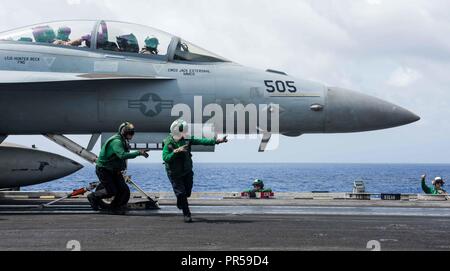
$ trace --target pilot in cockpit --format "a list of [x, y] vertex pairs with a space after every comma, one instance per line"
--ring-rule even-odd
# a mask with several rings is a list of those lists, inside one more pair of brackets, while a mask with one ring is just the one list
[[158, 50], [159, 41], [156, 37], [152, 36], [153, 37], [147, 37], [145, 40], [145, 46], [140, 52], [140, 54], [147, 54], [158, 55], [159, 51]]
[[135, 35], [131, 33], [132, 34], [124, 35], [116, 37], [118, 47], [121, 52], [136, 53], [140, 52], [139, 51], [139, 48], [138, 41]]
[[32, 29], [35, 42], [40, 43], [52, 43], [55, 41], [56, 37], [54, 30], [49, 26], [45, 25], [47, 26], [39, 26]]
[[56, 39], [53, 43], [53, 44], [58, 45], [69, 45], [70, 41], [71, 28], [66, 26], [63, 26], [58, 29]]
[[79, 47], [83, 45], [83, 41], [85, 45], [85, 47], [90, 47], [91, 38], [90, 34], [85, 35], [78, 39], [72, 40], [70, 40], [71, 28], [66, 26], [65, 26], [58, 28], [56, 39], [53, 43], [53, 44], [58, 45], [71, 46], [75, 46]]

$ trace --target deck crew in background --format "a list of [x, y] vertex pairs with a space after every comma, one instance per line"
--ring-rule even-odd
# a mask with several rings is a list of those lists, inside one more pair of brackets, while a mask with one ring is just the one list
[[269, 193], [273, 192], [271, 188], [265, 188], [265, 185], [263, 181], [259, 179], [257, 179], [253, 181], [253, 188], [243, 191], [243, 193], [248, 193], [251, 199], [252, 198], [256, 198], [256, 193]]
[[430, 187], [426, 185], [426, 175], [424, 175], [421, 177], [422, 187], [423, 191], [427, 194], [436, 195], [447, 195], [447, 193], [443, 188], [445, 181], [440, 177], [436, 177], [432, 183], [433, 187]]

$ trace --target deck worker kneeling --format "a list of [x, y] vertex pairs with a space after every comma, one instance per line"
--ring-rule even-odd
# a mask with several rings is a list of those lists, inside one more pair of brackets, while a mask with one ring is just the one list
[[180, 119], [173, 123], [170, 128], [171, 133], [164, 141], [164, 145], [162, 157], [165, 163], [166, 172], [171, 183], [175, 194], [177, 198], [177, 207], [183, 211], [184, 219], [186, 223], [192, 223], [191, 213], [189, 207], [188, 199], [191, 195], [193, 184], [193, 179], [194, 175], [193, 170], [193, 164], [191, 150], [191, 145], [202, 145], [209, 146], [229, 142], [225, 137], [218, 140], [212, 139], [188, 137], [188, 125], [186, 121]]
[[248, 189], [242, 192], [247, 194], [251, 197], [249, 198], [257, 198], [256, 193], [271, 193], [273, 192], [271, 188], [265, 188], [265, 185], [263, 181], [259, 179], [255, 179], [257, 180], [254, 180], [252, 185], [253, 187], [252, 189]]
[[133, 137], [135, 133], [134, 125], [128, 122], [124, 122], [119, 128], [119, 133], [108, 139], [101, 149], [101, 151], [96, 163], [96, 173], [100, 181], [104, 188], [88, 195], [88, 199], [93, 209], [98, 211], [99, 207], [99, 201], [103, 199], [114, 197], [114, 199], [111, 204], [112, 211], [119, 211], [129, 199], [129, 190], [123, 176], [123, 171], [125, 171], [127, 167], [127, 160], [142, 156], [148, 158], [148, 153], [144, 150], [130, 152], [129, 142]]
[[445, 181], [440, 177], [436, 177], [434, 181], [432, 182], [433, 186], [434, 187], [430, 187], [426, 185], [426, 175], [421, 176], [422, 186], [423, 191], [427, 194], [436, 195], [447, 195], [447, 193], [443, 188]]

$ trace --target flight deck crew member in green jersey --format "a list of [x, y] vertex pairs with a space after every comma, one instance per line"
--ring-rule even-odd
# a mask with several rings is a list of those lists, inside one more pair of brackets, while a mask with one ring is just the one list
[[141, 155], [148, 159], [147, 151], [143, 150], [137, 151], [130, 151], [129, 142], [133, 137], [135, 133], [135, 129], [133, 124], [126, 122], [121, 125], [117, 134], [108, 139], [102, 147], [98, 158], [96, 162], [96, 173], [100, 181], [104, 188], [88, 195], [88, 199], [93, 209], [98, 211], [99, 207], [99, 201], [106, 198], [115, 197], [111, 204], [111, 208], [114, 210], [120, 209], [129, 198], [129, 190], [123, 176], [123, 171], [125, 171], [127, 167], [127, 160], [136, 158]]
[[177, 207], [183, 211], [184, 219], [186, 223], [192, 223], [191, 213], [189, 207], [188, 199], [191, 195], [193, 186], [193, 166], [191, 150], [191, 145], [200, 145], [211, 146], [228, 142], [226, 137], [218, 140], [212, 139], [189, 137], [187, 136], [188, 130], [188, 125], [186, 121], [179, 119], [172, 124], [170, 129], [171, 133], [164, 141], [164, 145], [162, 157], [165, 164], [166, 171], [173, 188], [173, 190], [177, 198]]
[[251, 198], [256, 198], [256, 193], [269, 193], [273, 192], [271, 188], [265, 188], [265, 185], [263, 181], [259, 179], [255, 179], [253, 183], [253, 187], [252, 189], [248, 189], [242, 192], [249, 194]]
[[434, 187], [430, 187], [426, 185], [426, 175], [421, 176], [422, 186], [423, 191], [427, 194], [436, 195], [447, 195], [447, 193], [443, 188], [445, 181], [440, 177], [436, 177], [434, 181], [432, 182], [433, 186]]

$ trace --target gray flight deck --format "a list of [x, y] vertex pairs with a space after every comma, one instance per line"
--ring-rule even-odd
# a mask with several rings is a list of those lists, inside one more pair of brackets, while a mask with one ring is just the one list
[[[134, 207], [126, 215], [113, 215], [91, 211], [85, 198], [71, 199], [50, 208], [38, 208], [39, 204], [49, 202], [54, 194], [60, 197], [61, 193], [46, 193], [0, 192], [0, 250], [67, 250], [67, 243], [72, 240], [79, 241], [82, 250], [296, 250], [366, 250], [369, 242], [374, 241], [380, 245], [381, 250], [450, 250], [450, 202], [439, 198], [418, 199], [413, 197], [399, 201], [366, 200], [353, 200], [345, 199], [345, 194], [278, 194], [277, 199], [240, 199], [236, 193], [195, 193], [191, 202], [194, 215], [194, 224], [184, 224], [169, 193], [159, 193], [161, 210], [142, 210]], [[134, 198], [132, 202], [138, 202], [140, 198]]]

